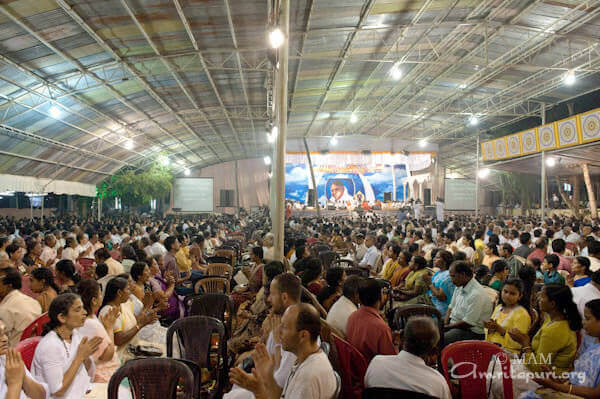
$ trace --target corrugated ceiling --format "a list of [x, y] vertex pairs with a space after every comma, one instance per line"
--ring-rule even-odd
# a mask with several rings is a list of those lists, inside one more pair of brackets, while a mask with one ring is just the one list
[[[266, 40], [269, 0], [7, 0], [0, 2], [0, 172], [95, 183], [123, 167], [145, 167], [160, 154], [168, 154], [173, 162], [190, 167], [214, 164], [226, 160], [262, 156], [272, 151], [265, 137], [270, 115], [267, 102], [273, 72]], [[345, 135], [380, 136], [414, 141], [424, 139], [439, 144], [442, 162], [451, 170], [468, 173], [475, 156], [474, 137], [538, 114], [542, 103], [553, 105], [600, 87], [600, 0], [291, 0], [289, 87], [289, 138], [340, 135], [340, 149]], [[576, 70], [577, 82], [566, 87], [561, 78], [570, 68]], [[389, 72], [397, 61], [403, 77], [394, 81]], [[481, 121], [475, 128], [467, 122], [473, 114]], [[134, 140], [134, 149], [126, 149], [127, 140]], [[352, 112], [359, 118], [356, 123], [349, 122]]]

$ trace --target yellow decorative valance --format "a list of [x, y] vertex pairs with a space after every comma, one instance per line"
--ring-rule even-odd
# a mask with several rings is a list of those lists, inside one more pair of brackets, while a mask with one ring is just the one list
[[521, 132], [496, 139], [482, 142], [481, 149], [484, 161], [492, 161], [521, 156], [543, 151], [558, 149], [600, 140], [600, 108], [594, 110]]

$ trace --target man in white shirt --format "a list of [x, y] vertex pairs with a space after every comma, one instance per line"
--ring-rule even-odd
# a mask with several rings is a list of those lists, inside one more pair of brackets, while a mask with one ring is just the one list
[[585, 304], [591, 300], [600, 298], [600, 272], [595, 272], [592, 276], [592, 281], [591, 281], [583, 286], [571, 288], [571, 291], [573, 295], [573, 302], [576, 304], [580, 314], [583, 315], [584, 313]]
[[150, 254], [150, 256], [159, 255], [164, 256], [167, 252], [167, 251], [163, 244], [159, 241], [159, 236], [155, 233], [150, 234], [150, 239], [152, 243], [149, 250]]
[[[266, 301], [271, 304], [273, 313], [277, 315], [282, 315], [287, 308], [300, 302], [301, 288], [301, 284], [299, 279], [291, 273], [285, 273], [275, 277], [270, 285], [269, 296]], [[273, 369], [271, 374], [280, 388], [283, 389], [297, 357], [292, 353], [282, 349], [282, 342], [280, 342], [279, 326], [275, 335], [273, 329], [269, 334], [266, 348], [270, 355], [280, 357], [279, 367]], [[245, 373], [240, 369], [235, 368], [231, 370], [231, 375], [237, 375], [238, 380], [234, 381], [236, 384], [230, 392], [224, 395], [223, 399], [253, 399], [254, 395], [249, 374]]]
[[[590, 301], [596, 299], [600, 299], [600, 271], [598, 271], [593, 273], [591, 281], [583, 286], [571, 288], [571, 290], [573, 297], [573, 301], [576, 305], [581, 316], [584, 318], [584, 314], [585, 304]], [[579, 353], [583, 353], [588, 347], [596, 343], [596, 338], [588, 335], [584, 329], [581, 347], [579, 349]]]
[[365, 240], [365, 244], [367, 248], [366, 252], [359, 264], [360, 267], [365, 267], [370, 269], [374, 267], [376, 263], [379, 256], [379, 252], [376, 246], [375, 247], [376, 237], [372, 234], [368, 234]]
[[590, 261], [590, 270], [593, 272], [600, 270], [600, 242], [594, 240], [589, 243], [587, 247], [588, 251], [588, 258]]
[[398, 355], [379, 355], [374, 357], [370, 363], [365, 375], [365, 387], [399, 389], [423, 394], [442, 399], [451, 399], [451, 394], [445, 378], [433, 368], [427, 365], [435, 354], [435, 350], [440, 338], [438, 328], [430, 317], [412, 317], [408, 322], [404, 330], [403, 349]]
[[358, 294], [358, 285], [362, 278], [356, 275], [352, 275], [345, 280], [343, 286], [343, 295], [333, 304], [328, 313], [326, 321], [328, 324], [343, 332], [346, 336], [346, 331], [348, 319], [352, 313], [358, 309], [358, 305], [360, 301]]
[[294, 353], [297, 359], [282, 389], [274, 377], [272, 372], [276, 363], [275, 357], [270, 355], [264, 345], [258, 343], [253, 357], [255, 362], [255, 370], [251, 376], [238, 369], [232, 369], [230, 376], [233, 382], [250, 386], [257, 397], [272, 399], [332, 399], [338, 390], [337, 381], [333, 369], [327, 357], [320, 348], [318, 341], [321, 328], [319, 315], [312, 305], [300, 303], [289, 307], [284, 313], [281, 323], [281, 338], [283, 350]]
[[355, 249], [355, 261], [360, 262], [363, 258], [366, 252], [367, 252], [367, 248], [364, 242], [364, 235], [360, 233], [356, 235], [355, 241], [354, 251]]

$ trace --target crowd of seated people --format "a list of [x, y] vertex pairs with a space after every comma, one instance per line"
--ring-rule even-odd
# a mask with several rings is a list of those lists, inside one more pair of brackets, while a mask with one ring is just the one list
[[[446, 217], [446, 221], [406, 218], [401, 222], [383, 213], [366, 217], [290, 218], [286, 223], [284, 257], [277, 260], [267, 213], [163, 219], [131, 216], [112, 217], [101, 222], [69, 216], [41, 221], [0, 218], [0, 397], [84, 397], [91, 383], [107, 383], [118, 368], [137, 354], [130, 348], [148, 344], [164, 355], [168, 325], [187, 315], [186, 300], [209, 271], [210, 258], [234, 231], [243, 233], [248, 243], [229, 278], [234, 315], [227, 346], [232, 365], [226, 398], [330, 398], [342, 391], [347, 370], [329, 356], [332, 344], [323, 329], [329, 330], [366, 362], [360, 376], [362, 387], [400, 389], [448, 399], [457, 388], [439, 366], [441, 349], [466, 340], [486, 341], [502, 349], [520, 375], [542, 371], [554, 373], [547, 378], [513, 378], [514, 397], [542, 397], [545, 391], [567, 393], [589, 398], [600, 395], [600, 227], [597, 221], [568, 219]], [[44, 313], [48, 319], [29, 370], [14, 349], [26, 328]], [[395, 310], [419, 304], [440, 313], [442, 328], [430, 317], [412, 317], [398, 326]], [[502, 383], [490, 383], [489, 397], [504, 397]]]

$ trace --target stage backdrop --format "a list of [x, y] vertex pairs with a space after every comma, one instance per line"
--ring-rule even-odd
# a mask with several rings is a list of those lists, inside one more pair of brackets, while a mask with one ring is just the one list
[[[349, 201], [358, 194], [371, 203], [376, 200], [384, 201], [385, 193], [389, 193], [398, 201], [403, 201], [405, 197], [404, 188], [404, 183], [411, 172], [415, 172], [427, 168], [431, 165], [431, 153], [405, 154], [379, 153], [368, 154], [356, 153], [311, 153], [315, 176], [317, 196], [320, 204], [324, 204], [329, 200]], [[303, 203], [308, 203], [308, 190], [313, 188], [308, 161], [305, 153], [286, 153], [286, 162], [285, 193], [286, 198]]]

